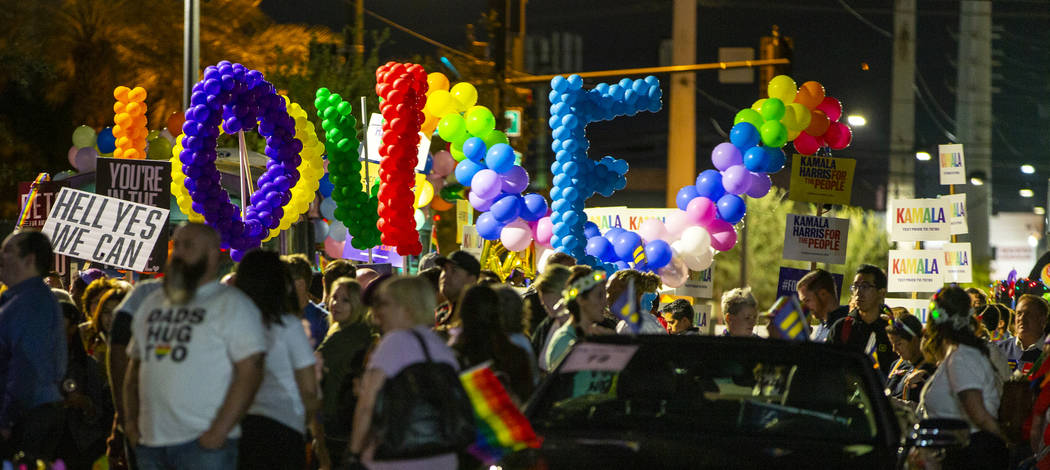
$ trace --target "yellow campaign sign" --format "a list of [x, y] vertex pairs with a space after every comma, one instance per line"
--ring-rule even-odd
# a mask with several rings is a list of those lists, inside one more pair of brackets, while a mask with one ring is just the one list
[[799, 155], [795, 153], [792, 160], [790, 179], [789, 199], [796, 201], [823, 204], [849, 205], [850, 201], [856, 162], [854, 159]]

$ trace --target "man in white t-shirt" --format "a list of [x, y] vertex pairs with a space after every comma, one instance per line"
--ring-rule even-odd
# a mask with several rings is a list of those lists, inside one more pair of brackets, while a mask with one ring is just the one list
[[163, 289], [150, 294], [133, 315], [128, 354], [131, 360], [125, 380], [125, 426], [128, 439], [135, 447], [137, 463], [141, 469], [203, 469], [236, 468], [240, 421], [250, 405], [262, 379], [266, 342], [259, 311], [252, 301], [237, 289], [217, 282], [220, 240], [215, 230], [201, 224], [185, 224], [173, 233], [173, 248], [165, 273]]

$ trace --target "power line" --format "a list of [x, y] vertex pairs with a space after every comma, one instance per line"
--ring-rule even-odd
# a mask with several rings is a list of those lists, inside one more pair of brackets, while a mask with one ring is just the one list
[[397, 29], [415, 38], [439, 48], [481, 64], [494, 65], [492, 61], [481, 59], [469, 53], [465, 52], [444, 44], [414, 31], [374, 12], [368, 9], [364, 9], [365, 13], [396, 29]]
[[867, 25], [877, 32], [878, 32], [888, 38], [893, 38], [893, 34], [890, 32], [876, 25], [851, 7], [843, 0], [838, 0], [838, 2], [844, 9], [863, 23]]

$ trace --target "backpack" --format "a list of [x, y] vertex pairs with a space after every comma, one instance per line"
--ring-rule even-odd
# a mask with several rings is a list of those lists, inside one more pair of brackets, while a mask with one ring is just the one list
[[378, 443], [374, 456], [374, 460], [394, 460], [419, 458], [463, 450], [475, 440], [475, 419], [474, 410], [455, 370], [450, 364], [433, 361], [422, 336], [414, 330], [409, 330], [419, 342], [427, 361], [407, 366], [395, 376], [385, 381], [376, 398], [372, 422]]

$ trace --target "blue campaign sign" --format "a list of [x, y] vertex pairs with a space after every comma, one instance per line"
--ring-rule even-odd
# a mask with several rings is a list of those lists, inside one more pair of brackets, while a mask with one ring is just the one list
[[[372, 249], [372, 263], [383, 264], [388, 264], [400, 269], [403, 265], [403, 257], [396, 252], [395, 248], [384, 245], [381, 245]], [[343, 258], [356, 261], [369, 262], [369, 255], [368, 250], [362, 250], [355, 248], [351, 245], [352, 236], [348, 233], [346, 237], [343, 254]]]
[[[781, 267], [779, 274], [779, 278], [777, 286], [777, 298], [788, 296], [791, 297], [797, 297], [797, 284], [799, 280], [807, 274], [809, 270]], [[843, 278], [843, 274], [832, 274], [836, 285], [836, 288], [840, 296], [842, 292]]]

